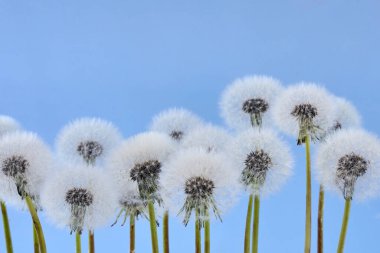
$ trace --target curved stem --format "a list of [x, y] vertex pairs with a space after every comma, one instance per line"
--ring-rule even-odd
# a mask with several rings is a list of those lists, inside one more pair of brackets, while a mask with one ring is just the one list
[[168, 211], [165, 211], [163, 219], [163, 252], [165, 253], [169, 253], [169, 215]]
[[47, 252], [45, 240], [41, 224], [34, 205], [30, 197], [27, 195], [25, 198], [25, 200], [32, 218], [37, 235], [40, 248], [40, 253], [45, 253]]
[[318, 250], [317, 248], [318, 253], [323, 253], [323, 226], [324, 208], [324, 190], [323, 185], [320, 185], [319, 196], [318, 215]]
[[152, 249], [152, 253], [158, 253], [159, 251], [158, 246], [157, 227], [155, 213], [154, 206], [152, 201], [149, 201], [148, 203], [149, 215], [150, 227], [151, 233]]
[[94, 233], [93, 231], [89, 231], [88, 233], [89, 239], [88, 244], [89, 242], [89, 253], [95, 253], [95, 242]]
[[35, 228], [34, 224], [32, 224], [33, 226], [33, 241], [34, 249], [34, 253], [39, 253], [40, 251], [39, 245], [37, 232]]
[[76, 234], [76, 253], [81, 253], [81, 233], [77, 231]]
[[252, 247], [252, 253], [257, 253], [258, 251], [258, 247], [259, 229], [259, 217], [260, 203], [260, 199], [259, 195], [255, 195], [254, 204], [254, 215], [253, 228]]
[[305, 232], [305, 245], [304, 252], [306, 253], [310, 253], [311, 243], [311, 168], [310, 147], [310, 135], [309, 137], [307, 134], [305, 143], [306, 149], [306, 211]]
[[253, 199], [253, 195], [251, 194], [249, 197], [248, 207], [247, 211], [245, 229], [244, 248], [244, 253], [248, 253], [250, 252], [250, 248], [251, 230], [252, 212]]
[[197, 253], [201, 253], [201, 229], [199, 217], [199, 210], [196, 210], [195, 227], [195, 252]]
[[6, 207], [5, 203], [1, 201], [1, 207], [3, 223], [4, 233], [6, 244], [7, 253], [13, 253], [13, 249], [11, 235], [10, 229], [8, 216]]
[[205, 227], [204, 234], [205, 232], [204, 243], [204, 253], [210, 253], [210, 224], [209, 213], [207, 209], [206, 212], [206, 216]]
[[345, 206], [344, 214], [342, 224], [340, 236], [339, 243], [337, 251], [339, 253], [343, 253], [344, 247], [348, 224], [350, 212], [351, 204], [351, 199], [346, 199]]
[[130, 216], [130, 253], [135, 253], [135, 216], [136, 215], [132, 214]]

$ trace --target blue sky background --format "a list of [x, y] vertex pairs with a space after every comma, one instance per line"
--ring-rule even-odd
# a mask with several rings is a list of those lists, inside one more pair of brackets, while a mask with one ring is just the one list
[[[145, 130], [154, 114], [168, 107], [181, 106], [192, 110], [208, 121], [218, 124], [223, 123], [219, 116], [218, 102], [222, 89], [234, 79], [249, 74], [270, 74], [288, 84], [303, 80], [322, 83], [332, 92], [353, 101], [362, 114], [365, 127], [379, 135], [380, 92], [380, 5], [378, 1], [339, 0], [227, 1], [168, 1], [124, 0], [102, 1], [96, 0], [62, 1], [24, 0], [12, 1], [0, 0], [0, 113], [11, 115], [20, 121], [25, 128], [38, 132], [49, 144], [53, 144], [58, 130], [70, 120], [84, 116], [99, 116], [112, 121], [119, 126], [126, 137]], [[259, 252], [302, 252], [304, 237], [304, 150], [294, 146], [294, 140], [290, 140], [297, 160], [295, 175], [280, 193], [262, 201]], [[346, 252], [380, 252], [380, 199], [353, 204], [347, 239]], [[223, 224], [212, 223], [212, 252], [242, 252], [244, 225], [247, 200], [245, 196], [224, 218]], [[338, 196], [326, 193], [325, 232], [326, 252], [335, 252], [337, 244], [344, 201]], [[10, 208], [9, 209], [15, 252], [32, 252], [32, 237], [31, 222], [28, 214]], [[97, 252], [128, 252], [128, 228], [114, 227], [96, 231]], [[74, 252], [74, 237], [48, 223], [42, 218], [49, 251], [55, 253]], [[171, 221], [171, 252], [193, 252], [193, 226], [183, 227], [177, 218]], [[145, 253], [150, 251], [150, 238], [147, 221], [137, 223], [137, 252]], [[313, 252], [316, 252], [316, 216], [318, 185], [313, 181]], [[0, 252], [5, 252], [2, 230], [0, 236]], [[88, 243], [84, 238], [83, 242], [85, 251]]]

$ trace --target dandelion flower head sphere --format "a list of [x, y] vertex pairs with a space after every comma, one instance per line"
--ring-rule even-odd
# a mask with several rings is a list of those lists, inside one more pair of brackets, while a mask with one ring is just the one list
[[230, 148], [230, 152], [235, 169], [237, 169], [240, 176], [240, 182], [250, 193], [267, 195], [279, 189], [285, 183], [292, 173], [293, 161], [288, 145], [283, 142], [272, 130], [264, 129], [260, 130], [256, 129], [248, 129], [237, 136], [234, 140]]
[[286, 89], [276, 100], [273, 110], [273, 116], [276, 124], [281, 130], [290, 135], [297, 136], [297, 144], [300, 145], [306, 141], [306, 136], [310, 136], [313, 141], [315, 141], [322, 137], [328, 129], [333, 125], [335, 105], [334, 105], [332, 97], [325, 89], [317, 85], [310, 83], [300, 83]]
[[202, 223], [209, 218], [207, 212], [213, 212], [218, 219], [221, 219], [221, 214], [229, 208], [236, 201], [238, 193], [240, 189], [238, 181], [238, 174], [233, 170], [229, 161], [224, 154], [213, 152], [207, 152], [207, 150], [198, 148], [193, 148], [180, 151], [169, 160], [163, 171], [161, 183], [163, 190], [163, 198], [168, 207], [171, 212], [183, 215], [183, 221], [185, 225], [189, 222], [192, 212], [199, 210], [200, 217], [199, 218]]
[[105, 225], [112, 217], [117, 205], [117, 200], [114, 192], [114, 188], [109, 177], [103, 172], [99, 170], [93, 170], [85, 166], [72, 166], [68, 169], [63, 169], [56, 173], [51, 180], [47, 181], [41, 195], [41, 202], [48, 219], [60, 227], [68, 227], [71, 232], [81, 232], [84, 228], [91, 231]]
[[173, 108], [162, 112], [153, 118], [150, 128], [151, 132], [152, 131], [162, 132], [168, 135], [173, 139], [177, 141], [181, 141], [184, 136], [188, 134], [188, 132], [197, 127], [203, 124], [201, 119], [193, 113], [185, 109], [179, 108]]
[[182, 143], [182, 147], [185, 148], [200, 147], [205, 149], [209, 151], [213, 151], [218, 152], [225, 150], [226, 146], [231, 140], [231, 138], [227, 131], [222, 128], [209, 124], [200, 126], [189, 132], [189, 134], [184, 137]]
[[0, 115], [0, 137], [4, 136], [6, 134], [14, 131], [21, 130], [20, 124], [14, 119], [8, 116], [2, 115]]
[[333, 125], [331, 128], [334, 130], [350, 128], [359, 128], [361, 124], [361, 118], [359, 113], [357, 110], [350, 102], [343, 98], [337, 97], [334, 98], [335, 107], [335, 111]]
[[328, 137], [320, 146], [317, 155], [316, 163], [317, 167], [316, 173], [319, 180], [327, 189], [334, 190], [342, 193], [345, 199], [350, 199], [354, 196], [360, 199], [365, 199], [373, 196], [377, 194], [380, 188], [380, 142], [377, 137], [363, 130], [351, 129], [346, 130], [342, 130]]
[[57, 153], [59, 157], [64, 161], [68, 161], [75, 164], [85, 163], [91, 165], [99, 164], [110, 152], [114, 148], [121, 142], [121, 135], [115, 126], [111, 123], [101, 119], [95, 118], [83, 118], [74, 121], [63, 128], [63, 129], [58, 136], [56, 143]]
[[175, 150], [175, 142], [166, 134], [155, 132], [146, 132], [132, 137], [124, 142], [112, 152], [107, 162], [110, 172], [116, 180], [122, 191], [121, 195], [124, 196], [126, 192], [124, 192], [123, 185], [132, 184], [137, 184], [139, 196], [142, 200], [147, 201], [152, 200], [161, 203], [161, 198], [159, 195], [159, 187], [158, 183], [162, 169], [162, 166], [168, 158]]
[[235, 129], [242, 130], [254, 126], [262, 126], [260, 125], [269, 126], [272, 122], [270, 112], [272, 109], [273, 103], [276, 97], [282, 92], [283, 88], [280, 81], [267, 76], [250, 76], [235, 80], [232, 84], [227, 87], [223, 93], [220, 103], [221, 110], [221, 114], [228, 126]]
[[49, 149], [37, 135], [27, 132], [15, 132], [5, 135], [0, 142], [0, 169], [1, 194], [0, 198], [17, 206], [23, 207], [24, 205], [23, 199], [28, 195], [38, 204], [38, 200], [41, 186], [49, 176], [52, 166], [52, 155]]

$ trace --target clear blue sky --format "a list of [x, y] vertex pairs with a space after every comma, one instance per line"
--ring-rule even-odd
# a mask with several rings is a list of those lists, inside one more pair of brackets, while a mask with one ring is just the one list
[[[380, 5], [378, 1], [339, 0], [227, 1], [191, 1], [69, 0], [65, 1], [21, 0], [16, 1], [0, 0], [0, 113], [14, 116], [28, 129], [38, 132], [49, 144], [53, 144], [56, 133], [69, 120], [83, 116], [100, 116], [115, 122], [126, 137], [144, 130], [155, 113], [172, 106], [181, 106], [191, 109], [207, 120], [218, 124], [222, 123], [217, 105], [220, 94], [224, 87], [235, 78], [254, 73], [273, 75], [287, 84], [302, 80], [324, 83], [329, 90], [354, 102], [362, 114], [366, 128], [379, 134], [380, 92]], [[287, 252], [302, 252], [304, 236], [304, 158], [302, 149], [293, 147], [297, 160], [295, 175], [280, 193], [262, 201], [262, 212], [260, 228], [260, 251], [268, 253]], [[354, 203], [347, 238], [346, 252], [380, 252], [380, 199], [362, 203]], [[242, 252], [246, 201], [244, 197], [238, 205], [225, 216], [223, 224], [212, 223], [212, 252]], [[342, 198], [328, 193], [326, 197], [325, 230], [326, 253], [335, 252], [343, 209]], [[15, 252], [32, 252], [31, 222], [28, 214], [9, 208]], [[128, 228], [107, 228], [96, 233], [97, 252], [128, 252]], [[74, 252], [74, 239], [68, 232], [57, 229], [43, 220], [49, 252], [58, 253]], [[193, 226], [185, 228], [175, 218], [171, 223], [172, 252], [193, 252]], [[148, 222], [142, 221], [137, 224], [137, 252], [145, 253], [150, 251]], [[314, 181], [313, 196], [313, 252], [316, 252], [315, 213], [317, 205], [317, 185]], [[2, 230], [0, 236], [0, 251], [5, 252]]]

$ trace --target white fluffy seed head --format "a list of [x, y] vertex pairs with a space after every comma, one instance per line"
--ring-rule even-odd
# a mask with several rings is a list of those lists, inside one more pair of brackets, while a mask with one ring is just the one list
[[208, 125], [203, 125], [194, 129], [194, 130], [190, 131], [189, 134], [184, 137], [182, 143], [182, 147], [187, 148], [198, 147], [203, 148], [207, 150], [214, 151], [218, 152], [226, 150], [226, 145], [231, 141], [231, 137], [227, 131], [220, 127], [214, 126], [210, 124], [206, 124]]
[[[328, 189], [344, 194], [342, 187], [342, 181], [338, 176], [338, 169], [341, 158], [354, 155], [361, 158], [365, 161], [365, 174], [361, 173], [361, 176], [354, 178], [354, 198], [356, 199], [363, 200], [378, 194], [380, 187], [380, 142], [377, 137], [363, 130], [353, 129], [345, 129], [337, 132], [326, 139], [319, 147], [316, 158], [316, 174], [319, 181], [323, 185]], [[347, 169], [347, 173], [352, 172], [356, 165], [351, 162], [351, 169]]]
[[171, 108], [160, 113], [154, 117], [151, 124], [150, 129], [152, 131], [162, 132], [168, 135], [175, 140], [181, 141], [183, 137], [187, 135], [191, 130], [203, 124], [202, 120], [198, 116], [191, 112], [185, 109], [181, 108]]
[[316, 127], [317, 135], [322, 135], [333, 125], [335, 105], [331, 95], [322, 87], [312, 83], [301, 83], [288, 87], [276, 100], [273, 110], [273, 116], [275, 123], [279, 129], [287, 134], [297, 137], [300, 131], [299, 119], [294, 114], [295, 110], [298, 106], [309, 105], [315, 110], [316, 115], [313, 115], [311, 124]]
[[111, 122], [96, 118], [81, 118], [70, 123], [63, 128], [59, 134], [56, 141], [56, 147], [58, 158], [63, 161], [75, 164], [86, 164], [97, 165], [101, 164], [113, 148], [120, 144], [121, 140], [121, 135], [116, 127]]
[[25, 193], [32, 197], [38, 206], [41, 185], [48, 179], [53, 165], [51, 152], [45, 143], [34, 133], [20, 131], [7, 134], [1, 139], [0, 144], [0, 198], [7, 202], [16, 206], [17, 207], [24, 207], [24, 203], [23, 198]]
[[14, 119], [8, 116], [4, 115], [0, 115], [0, 137], [1, 137], [8, 133], [16, 131], [21, 130], [21, 127], [19, 123]]
[[[224, 154], [213, 152], [211, 153], [204, 149], [198, 148], [182, 149], [174, 155], [163, 168], [161, 179], [162, 194], [163, 200], [167, 208], [171, 213], [180, 215], [182, 218], [185, 213], [180, 211], [185, 203], [187, 195], [185, 192], [186, 182], [190, 179], [200, 177], [212, 181], [214, 187], [212, 195], [219, 213], [222, 215], [237, 201], [238, 195], [241, 189], [238, 180], [238, 173], [232, 169], [231, 164]], [[200, 217], [201, 221], [209, 217]], [[212, 216], [212, 209], [210, 206], [210, 216]]]
[[115, 195], [115, 188], [112, 184], [110, 179], [104, 172], [99, 169], [91, 169], [86, 166], [72, 165], [61, 165], [68, 167], [57, 171], [53, 178], [46, 183], [41, 195], [41, 203], [48, 219], [53, 223], [62, 228], [69, 228], [73, 225], [72, 206], [66, 199], [68, 191], [75, 189], [84, 189], [92, 196], [91, 200], [85, 208], [83, 223], [83, 230], [94, 230], [107, 224], [113, 218], [117, 205], [117, 199]]
[[[234, 129], [243, 130], [252, 127], [251, 119], [250, 115], [247, 111], [243, 110], [243, 106], [247, 101], [260, 99], [260, 103], [256, 104], [256, 110], [262, 111], [260, 116], [262, 119], [263, 126], [271, 126], [272, 122], [271, 112], [273, 107], [273, 103], [275, 99], [283, 90], [281, 82], [271, 77], [265, 76], [254, 76], [249, 76], [236, 80], [226, 88], [222, 95], [220, 103], [221, 114], [228, 126]], [[264, 106], [265, 102], [267, 106]]]
[[351, 103], [347, 100], [343, 98], [337, 97], [334, 98], [335, 106], [335, 112], [333, 126], [331, 126], [335, 129], [336, 128], [344, 129], [351, 128], [359, 128], [361, 124], [361, 118], [359, 113], [352, 103]]
[[132, 137], [123, 142], [120, 146], [113, 150], [106, 163], [107, 167], [120, 190], [119, 201], [121, 201], [132, 194], [134, 195], [135, 191], [138, 191], [137, 183], [131, 177], [131, 170], [135, 168], [136, 165], [143, 164], [150, 161], [156, 161], [163, 165], [167, 160], [170, 155], [174, 152], [177, 145], [170, 137], [163, 133], [155, 132], [145, 132]]
[[[289, 147], [274, 131], [267, 129], [258, 130], [256, 129], [248, 129], [235, 137], [229, 149], [229, 153], [234, 165], [234, 169], [238, 171], [241, 184], [251, 193], [266, 196], [275, 192], [278, 191], [292, 174], [293, 164], [293, 159]], [[248, 175], [254, 175], [254, 179], [258, 178], [262, 185], [247, 184], [250, 178], [246, 179], [243, 178], [243, 172], [249, 170], [255, 173]], [[250, 165], [246, 163], [250, 161]], [[265, 173], [260, 175], [257, 173]]]

